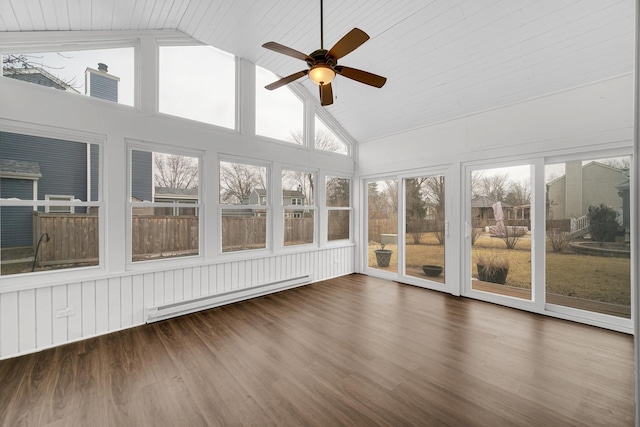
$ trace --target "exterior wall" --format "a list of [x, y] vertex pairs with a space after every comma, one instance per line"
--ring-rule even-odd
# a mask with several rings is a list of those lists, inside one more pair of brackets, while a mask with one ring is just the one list
[[144, 201], [153, 201], [153, 153], [145, 151], [133, 150], [132, 153], [132, 163], [134, 166], [132, 170], [132, 195], [138, 199]]
[[102, 75], [98, 72], [89, 72], [89, 85], [90, 91], [89, 96], [115, 102], [118, 102], [118, 81], [112, 78]]
[[80, 200], [86, 200], [87, 194], [87, 151], [86, 144], [43, 137], [23, 135], [7, 132], [0, 132], [0, 158], [36, 162], [40, 165], [42, 176], [38, 183], [38, 200], [44, 200], [46, 194], [71, 195]]
[[[622, 172], [609, 167], [593, 163], [583, 166], [581, 161], [567, 163], [567, 174], [551, 183], [548, 187], [548, 200], [551, 204], [549, 211], [551, 219], [562, 219], [577, 218], [587, 213], [589, 206], [596, 206], [602, 203], [618, 211], [622, 214], [623, 200], [616, 187], [625, 181], [625, 177]], [[567, 188], [567, 179], [571, 179], [572, 184]], [[570, 166], [578, 165], [579, 169]]]
[[561, 177], [550, 184], [547, 188], [547, 202], [549, 203], [548, 218], [556, 220], [559, 219], [566, 219], [566, 206], [565, 202], [566, 194], [566, 177]]
[[[0, 246], [3, 248], [25, 246], [31, 246], [33, 241], [32, 230], [32, 207], [4, 207], [0, 209]], [[2, 178], [0, 181], [0, 198], [18, 198], [24, 200], [31, 200], [33, 193], [33, 181], [24, 179], [14, 179]]]
[[595, 164], [587, 164], [583, 169], [583, 212], [586, 213], [589, 206], [603, 203], [622, 214], [623, 198], [618, 194], [618, 190], [616, 187], [625, 181], [625, 177], [622, 172], [608, 167]]

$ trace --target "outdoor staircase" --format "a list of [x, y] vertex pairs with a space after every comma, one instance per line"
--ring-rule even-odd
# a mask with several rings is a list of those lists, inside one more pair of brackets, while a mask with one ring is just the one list
[[586, 214], [582, 216], [577, 218], [571, 218], [570, 229], [570, 233], [567, 237], [570, 239], [574, 239], [580, 237], [582, 237], [589, 234], [589, 220]]

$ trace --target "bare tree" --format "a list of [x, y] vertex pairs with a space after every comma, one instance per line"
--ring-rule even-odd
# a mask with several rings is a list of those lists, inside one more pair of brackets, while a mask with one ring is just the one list
[[628, 170], [630, 167], [630, 159], [627, 155], [627, 157], [625, 157], [605, 159], [598, 161], [599, 163], [619, 169], [624, 170]]
[[314, 201], [314, 191], [315, 185], [313, 173], [309, 173], [287, 170], [283, 171], [283, 190], [297, 190], [303, 194], [305, 201], [304, 205], [313, 205]]
[[504, 201], [508, 192], [509, 184], [508, 174], [497, 174], [489, 176], [484, 176], [479, 179], [479, 187], [480, 195], [486, 196], [497, 201]]
[[265, 189], [266, 177], [265, 168], [257, 166], [238, 163], [220, 162], [220, 174], [221, 200], [223, 203], [242, 204], [244, 199], [248, 198], [254, 189], [260, 188]]
[[198, 184], [198, 163], [196, 158], [172, 154], [154, 153], [154, 171], [155, 185], [162, 187], [182, 189], [193, 188], [197, 188]]
[[530, 181], [525, 179], [520, 182], [513, 183], [509, 186], [509, 190], [506, 196], [505, 201], [513, 206], [520, 206], [530, 204], [531, 200], [531, 185]]
[[[9, 54], [2, 57], [3, 75], [12, 78], [21, 79], [21, 75], [30, 74], [32, 70], [42, 70], [51, 74], [61, 82], [64, 87], [57, 87], [55, 88], [66, 90], [66, 87], [77, 89], [82, 85], [77, 83], [76, 78], [68, 79], [60, 77], [56, 71], [64, 69], [64, 67], [55, 67], [45, 64], [40, 61], [44, 57], [31, 54]], [[72, 59], [72, 57], [66, 55], [58, 52], [58, 56], [65, 59]]]
[[[323, 129], [320, 129], [315, 132], [314, 148], [318, 149], [333, 152], [346, 154], [347, 151], [344, 143], [339, 140], [330, 132]], [[303, 135], [301, 131], [296, 132], [291, 132], [291, 141], [303, 146], [304, 140]]]

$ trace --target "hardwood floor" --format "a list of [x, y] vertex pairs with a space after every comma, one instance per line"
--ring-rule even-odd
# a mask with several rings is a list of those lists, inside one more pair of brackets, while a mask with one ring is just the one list
[[634, 417], [633, 340], [631, 336], [360, 275], [351, 275], [236, 304], [136, 328], [0, 362], [0, 426], [107, 426], [302, 425], [541, 426], [633, 426]]

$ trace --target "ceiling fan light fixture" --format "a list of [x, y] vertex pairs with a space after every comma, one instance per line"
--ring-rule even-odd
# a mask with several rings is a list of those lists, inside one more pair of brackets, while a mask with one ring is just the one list
[[330, 83], [334, 78], [336, 74], [334, 70], [324, 64], [319, 64], [314, 66], [310, 69], [308, 74], [310, 79], [315, 83], [319, 85], [326, 85]]

